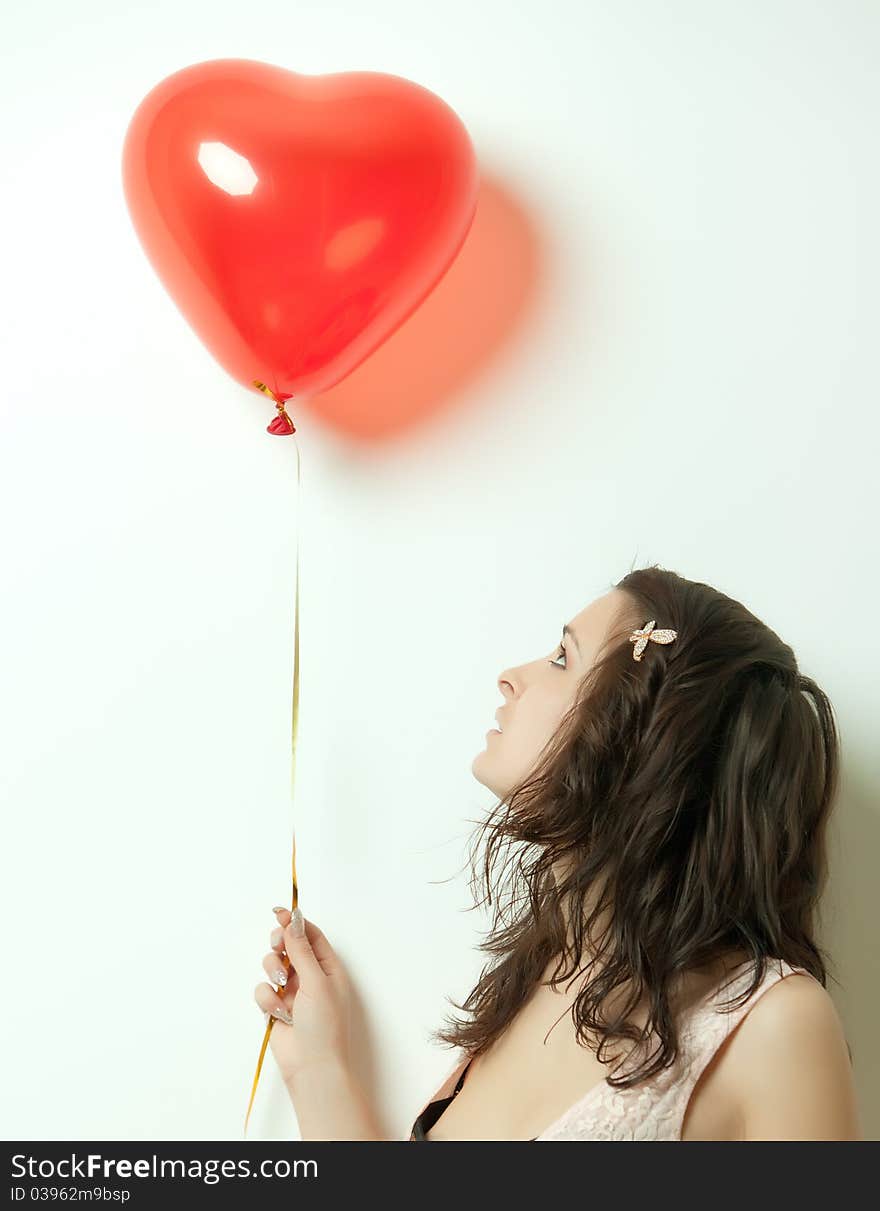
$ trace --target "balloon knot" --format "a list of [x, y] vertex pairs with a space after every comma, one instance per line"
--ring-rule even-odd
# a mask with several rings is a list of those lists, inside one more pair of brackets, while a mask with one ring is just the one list
[[291, 393], [275, 392], [259, 380], [253, 380], [253, 385], [265, 394], [272, 398], [275, 403], [277, 414], [265, 430], [272, 435], [289, 435], [296, 432], [296, 428], [284, 407], [284, 402], [294, 397]]

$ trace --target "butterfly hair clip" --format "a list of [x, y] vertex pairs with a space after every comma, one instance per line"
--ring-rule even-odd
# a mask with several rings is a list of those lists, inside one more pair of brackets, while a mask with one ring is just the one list
[[676, 630], [664, 629], [654, 630], [656, 620], [651, 620], [641, 628], [632, 632], [629, 637], [629, 642], [634, 642], [633, 659], [640, 662], [643, 653], [649, 641], [664, 644], [670, 644], [677, 636]]

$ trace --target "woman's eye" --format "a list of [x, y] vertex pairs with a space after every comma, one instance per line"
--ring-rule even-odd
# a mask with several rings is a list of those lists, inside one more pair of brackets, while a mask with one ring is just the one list
[[549, 663], [555, 667], [565, 669], [567, 664], [564, 666], [555, 664], [555, 661], [561, 658], [565, 658], [567, 663], [567, 655], [564, 647], [561, 643], [558, 649], [558, 653]]

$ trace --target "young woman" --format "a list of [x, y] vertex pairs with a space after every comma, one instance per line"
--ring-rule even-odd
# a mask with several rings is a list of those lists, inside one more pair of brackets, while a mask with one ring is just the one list
[[[455, 1064], [407, 1134], [411, 1140], [857, 1140], [861, 1135], [849, 1047], [827, 983], [826, 959], [815, 937], [816, 910], [827, 877], [826, 840], [838, 780], [839, 742], [830, 702], [814, 681], [800, 672], [792, 648], [735, 599], [657, 566], [635, 570], [572, 619], [554, 652], [501, 673], [499, 727], [473, 762], [473, 773], [500, 801], [477, 835], [488, 832], [482, 875], [495, 920], [484, 949], [494, 957], [461, 1008], [468, 1016], [433, 1034], [457, 1049]], [[342, 963], [319, 928], [276, 908], [278, 923], [262, 966], [277, 986], [259, 983], [254, 1000], [277, 1020], [269, 1037], [305, 1139], [385, 1139], [370, 1099], [354, 1077], [349, 1038], [349, 989]], [[494, 872], [500, 853], [509, 854], [499, 878]]]

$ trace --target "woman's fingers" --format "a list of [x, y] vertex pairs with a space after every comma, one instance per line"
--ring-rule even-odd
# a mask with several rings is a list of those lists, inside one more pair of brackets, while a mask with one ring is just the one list
[[294, 969], [290, 967], [286, 958], [279, 957], [277, 952], [273, 951], [263, 957], [262, 966], [273, 983], [283, 987], [287, 986], [296, 973]]
[[270, 934], [271, 952], [263, 957], [262, 964], [263, 968], [274, 984], [278, 985], [278, 992], [268, 984], [262, 983], [255, 988], [255, 1001], [262, 1011], [288, 1024], [292, 1023], [291, 1009], [292, 999], [299, 987], [299, 979], [295, 969], [290, 965], [285, 948], [284, 933], [284, 926], [290, 918], [290, 912], [284, 908], [274, 909], [279, 925]]
[[256, 1003], [263, 1012], [269, 1014], [288, 1025], [292, 1024], [292, 1013], [290, 1007], [274, 990], [269, 984], [261, 983], [256, 986], [254, 996]]

